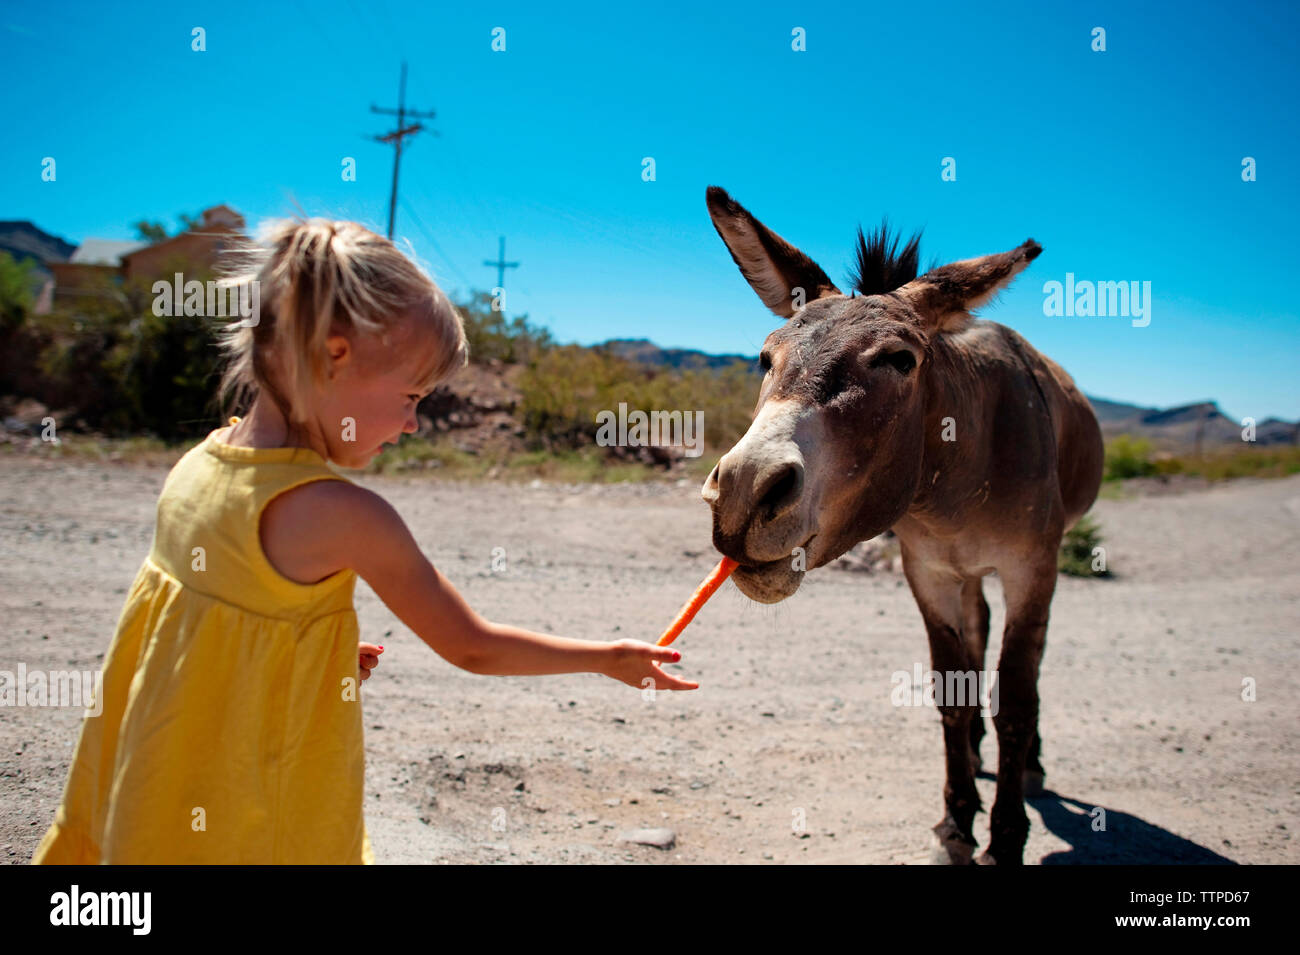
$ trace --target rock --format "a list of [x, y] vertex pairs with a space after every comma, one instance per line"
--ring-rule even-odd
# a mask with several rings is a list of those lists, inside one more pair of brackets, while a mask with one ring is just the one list
[[671, 850], [676, 844], [676, 836], [673, 830], [665, 828], [656, 828], [652, 829], [642, 829], [623, 832], [618, 837], [617, 842], [651, 846], [663, 850]]

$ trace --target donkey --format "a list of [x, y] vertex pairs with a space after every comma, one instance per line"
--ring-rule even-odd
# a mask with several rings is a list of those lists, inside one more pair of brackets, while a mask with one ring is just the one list
[[900, 543], [904, 572], [926, 627], [934, 671], [983, 671], [990, 616], [981, 578], [996, 570], [1005, 591], [1006, 623], [997, 676], [998, 769], [989, 848], [976, 859], [972, 823], [981, 805], [975, 782], [984, 727], [977, 702], [940, 705], [946, 754], [945, 817], [935, 827], [935, 862], [1021, 864], [1028, 828], [1023, 798], [1041, 791], [1038, 679], [1062, 536], [1094, 502], [1102, 477], [1103, 443], [1093, 410], [1067, 373], [1009, 328], [972, 317], [1042, 252], [1033, 239], [1008, 252], [954, 262], [917, 276], [919, 234], [899, 250], [886, 225], [866, 239], [859, 228], [856, 271], [847, 297], [813, 260], [766, 227], [716, 185], [705, 194], [713, 223], [744, 277], [769, 309], [787, 321], [767, 337], [759, 357], [763, 378], [752, 423], [740, 441], [720, 459], [700, 490], [712, 513], [712, 539], [717, 550], [740, 563], [732, 577], [745, 596], [763, 603], [776, 603], [795, 593], [806, 570], [825, 565], [859, 543], [892, 528]]

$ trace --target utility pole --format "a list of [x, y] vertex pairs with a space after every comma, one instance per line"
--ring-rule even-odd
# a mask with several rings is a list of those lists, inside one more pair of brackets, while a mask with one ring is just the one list
[[[407, 64], [403, 60], [401, 68], [401, 76], [399, 94], [399, 106], [397, 110], [379, 108], [372, 104], [371, 108], [372, 112], [397, 116], [397, 129], [382, 136], [371, 137], [377, 141], [395, 146], [395, 152], [388, 224], [388, 239], [393, 238], [398, 190], [399, 169], [404, 139], [425, 130], [422, 124], [416, 122], [409, 126], [405, 125], [407, 119], [430, 119], [435, 117], [435, 111], [419, 112], [405, 109], [405, 95]], [[437, 136], [437, 131], [427, 130]]]
[[504, 289], [504, 270], [507, 268], [515, 268], [519, 267], [519, 262], [506, 262], [504, 258], [505, 240], [504, 235], [500, 239], [498, 261], [485, 260], [483, 265], [497, 268], [498, 272], [498, 280], [497, 287]]

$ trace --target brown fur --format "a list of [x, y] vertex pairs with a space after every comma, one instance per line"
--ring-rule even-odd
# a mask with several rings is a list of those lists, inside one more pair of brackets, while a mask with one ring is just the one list
[[[951, 263], [910, 280], [912, 262], [873, 262], [872, 276], [900, 276], [900, 287], [860, 297], [846, 297], [811, 259], [766, 228], [717, 186], [706, 194], [714, 224], [741, 270], [770, 309], [789, 320], [770, 335], [763, 348], [764, 379], [751, 429], [719, 463], [701, 490], [712, 509], [715, 547], [740, 563], [734, 578], [742, 591], [763, 603], [785, 599], [797, 589], [805, 571], [828, 563], [857, 543], [892, 528], [900, 540], [905, 573], [926, 625], [934, 670], [982, 671], [989, 618], [980, 578], [996, 570], [1003, 582], [1007, 622], [998, 669], [999, 708], [994, 720], [1000, 749], [990, 848], [979, 861], [1020, 863], [1027, 830], [1024, 785], [1040, 783], [1037, 682], [1062, 535], [1093, 503], [1102, 477], [1102, 441], [1093, 410], [1067, 374], [1009, 327], [973, 319], [970, 310], [986, 304], [1042, 251], [1032, 239], [1009, 252]], [[973, 782], [984, 726], [976, 706], [941, 706], [947, 765], [944, 818], [935, 829], [944, 861], [970, 862], [976, 844], [970, 829], [980, 801]], [[796, 307], [801, 287], [807, 304]]]

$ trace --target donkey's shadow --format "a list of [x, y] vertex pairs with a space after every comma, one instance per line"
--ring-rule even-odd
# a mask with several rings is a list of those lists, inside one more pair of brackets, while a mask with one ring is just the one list
[[[1041, 793], [1027, 798], [1027, 807], [1038, 811], [1046, 828], [1069, 845], [1070, 849], [1050, 853], [1039, 860], [1042, 865], [1172, 864], [1235, 865], [1235, 861], [1140, 818], [1111, 808], [1092, 806], [1045, 788]], [[990, 773], [980, 772], [981, 778], [996, 779]]]

